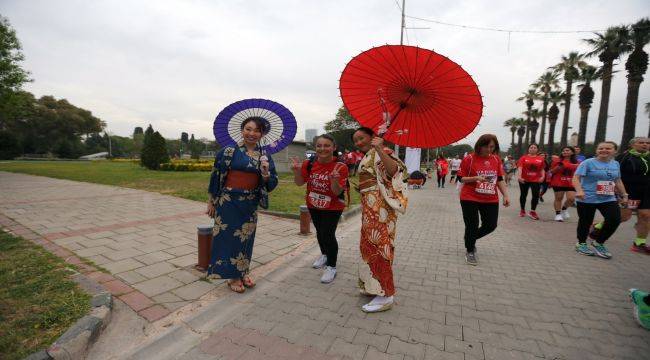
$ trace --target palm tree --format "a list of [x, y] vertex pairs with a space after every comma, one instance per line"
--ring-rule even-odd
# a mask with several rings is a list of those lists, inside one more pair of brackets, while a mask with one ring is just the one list
[[540, 95], [535, 88], [531, 88], [525, 92], [523, 92], [521, 97], [517, 98], [517, 101], [525, 101], [527, 108], [526, 118], [525, 141], [526, 147], [529, 143], [530, 129], [529, 130], [530, 120], [530, 113], [535, 100], [538, 100], [540, 97]]
[[513, 156], [514, 154], [515, 138], [515, 133], [517, 130], [518, 125], [517, 122], [518, 119], [513, 117], [505, 121], [504, 122], [504, 127], [508, 127], [510, 129], [511, 135], [511, 152]]
[[638, 105], [638, 95], [640, 86], [643, 80], [643, 76], [646, 72], [648, 67], [648, 55], [642, 48], [650, 42], [650, 19], [644, 17], [632, 26], [631, 34], [633, 49], [626, 62], [625, 66], [628, 73], [627, 78], [628, 87], [621, 145], [621, 151], [625, 151], [628, 147], [628, 143], [634, 136], [636, 125], [636, 116]]
[[597, 56], [603, 64], [601, 68], [602, 74], [602, 83], [601, 100], [598, 117], [594, 144], [597, 144], [605, 140], [608, 116], [608, 106], [609, 102], [613, 69], [613, 62], [622, 54], [629, 51], [628, 30], [626, 26], [609, 27], [603, 34], [599, 33], [595, 33], [596, 37], [591, 39], [582, 39], [592, 47], [592, 51], [586, 54], [588, 57]]
[[584, 55], [577, 52], [571, 52], [566, 56], [562, 55], [561, 62], [552, 67], [556, 72], [563, 74], [566, 84], [564, 104], [564, 111], [561, 136], [561, 145], [566, 147], [568, 134], [569, 119], [572, 91], [572, 87], [573, 81], [579, 77], [579, 69], [587, 64], [583, 61]]
[[531, 134], [531, 143], [535, 143], [536, 134], [539, 127], [539, 122], [536, 120], [541, 116], [541, 112], [537, 109], [536, 108], [531, 110], [531, 114], [530, 115], [532, 119], [531, 123], [529, 126]]
[[549, 101], [549, 92], [554, 89], [558, 88], [559, 79], [558, 81], [559, 74], [555, 72], [547, 71], [539, 77], [537, 81], [531, 85], [535, 86], [541, 93], [541, 99], [543, 104], [541, 113], [542, 119], [539, 142], [540, 149], [544, 147], [544, 137], [545, 136], [548, 105]]
[[578, 85], [582, 88], [579, 93], [579, 106], [581, 111], [578, 136], [578, 145], [581, 149], [585, 149], [587, 122], [588, 124], [588, 116], [594, 96], [594, 92], [590, 85], [592, 81], [599, 79], [601, 74], [600, 70], [593, 66], [587, 65], [581, 69], [581, 72], [579, 80], [584, 81], [584, 85]]
[[522, 156], [523, 152], [522, 140], [526, 131], [526, 125], [527, 121], [522, 118], [518, 118], [517, 121], [518, 126], [517, 129], [518, 142], [517, 151], [517, 156], [518, 158]]
[[555, 132], [555, 128], [559, 113], [559, 109], [557, 104], [563, 100], [565, 96], [563, 92], [558, 90], [559, 91], [551, 91], [549, 94], [549, 101], [553, 104], [550, 108], [548, 113], [549, 127], [549, 136], [548, 141], [546, 145], [547, 149], [546, 151], [549, 155], [553, 153], [554, 142]]

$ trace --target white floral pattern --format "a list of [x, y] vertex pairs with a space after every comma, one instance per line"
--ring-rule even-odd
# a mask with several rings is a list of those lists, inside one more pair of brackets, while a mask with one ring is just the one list
[[246, 258], [244, 254], [240, 252], [237, 257], [238, 258], [231, 258], [230, 260], [232, 265], [236, 266], [237, 270], [242, 272], [248, 270], [250, 262], [249, 259]]
[[214, 220], [213, 232], [213, 236], [214, 236], [218, 235], [221, 231], [227, 229], [228, 225], [223, 223], [222, 220], [221, 216], [219, 216], [215, 215]]
[[242, 223], [242, 228], [237, 230], [234, 232], [234, 236], [240, 238], [241, 242], [244, 242], [249, 239], [251, 235], [255, 232], [256, 227], [256, 223], [254, 219], [250, 221], [243, 224]]

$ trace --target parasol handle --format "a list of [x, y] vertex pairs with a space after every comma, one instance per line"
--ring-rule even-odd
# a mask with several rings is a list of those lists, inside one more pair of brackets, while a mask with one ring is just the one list
[[385, 116], [386, 127], [385, 131], [378, 135], [383, 138], [383, 137], [390, 127], [395, 121], [401, 112], [406, 106], [411, 97], [415, 94], [415, 90], [410, 90], [409, 95], [405, 101], [400, 103], [400, 107], [392, 119], [390, 114], [388, 111], [383, 98], [381, 95], [380, 88], [378, 91], [380, 98], [380, 103], [382, 107], [382, 110], [384, 110], [384, 114], [386, 114], [389, 116]]

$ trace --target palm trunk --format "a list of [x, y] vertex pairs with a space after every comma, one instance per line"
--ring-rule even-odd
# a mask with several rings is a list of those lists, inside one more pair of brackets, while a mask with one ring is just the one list
[[518, 135], [518, 141], [517, 152], [517, 156], [518, 158], [522, 156], [523, 152], [522, 142], [523, 136], [524, 135]]
[[542, 115], [542, 122], [540, 131], [539, 146], [540, 149], [544, 148], [545, 139], [544, 141], [544, 139], [546, 128], [547, 112], [548, 100], [545, 99], [543, 102]]
[[549, 120], [549, 135], [548, 142], [546, 146], [546, 151], [549, 155], [553, 154], [554, 138], [555, 132], [556, 120]]
[[565, 102], [564, 100], [565, 105], [563, 117], [562, 127], [561, 140], [561, 146], [563, 147], [567, 145], [568, 130], [570, 110], [571, 101], [572, 79], [567, 79], [566, 82], [566, 89]]
[[638, 97], [641, 81], [637, 81], [636, 79], [628, 79], [628, 89], [627, 94], [622, 137], [621, 142], [621, 153], [627, 150], [629, 146], [629, 141], [635, 136], [636, 120], [636, 115], [638, 104]]
[[[525, 146], [528, 146], [530, 137], [530, 115], [528, 115], [527, 116], [526, 123], [525, 142], [524, 140]], [[530, 107], [529, 109], [529, 114], [530, 114]]]
[[513, 152], [514, 152], [515, 140], [515, 131], [511, 131], [511, 147], [513, 148]]
[[591, 106], [582, 106], [580, 107], [581, 113], [580, 118], [578, 138], [578, 145], [581, 149], [585, 149], [586, 135], [586, 131], [588, 120], [588, 115]]
[[608, 61], [603, 64], [602, 86], [601, 95], [602, 93], [601, 100], [594, 143], [595, 146], [604, 141], [606, 137], [606, 132], [608, 117], [608, 105], [610, 96], [613, 64], [613, 61]]

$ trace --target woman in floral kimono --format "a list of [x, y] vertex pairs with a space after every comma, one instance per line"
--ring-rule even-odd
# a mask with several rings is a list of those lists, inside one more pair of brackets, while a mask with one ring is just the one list
[[249, 275], [249, 269], [256, 230], [258, 205], [268, 208], [268, 193], [278, 185], [277, 173], [272, 159], [263, 154], [258, 144], [259, 140], [268, 130], [263, 119], [253, 117], [245, 120], [241, 127], [243, 142], [236, 146], [223, 147], [217, 154], [208, 189], [210, 197], [207, 213], [214, 219], [213, 238], [210, 264], [208, 264], [207, 275], [227, 279], [231, 290], [240, 293], [244, 292], [246, 287], [251, 288], [256, 285]]
[[404, 213], [407, 205], [406, 190], [407, 186], [404, 180], [406, 172], [406, 166], [388, 149], [384, 148], [382, 138], [376, 136], [371, 129], [363, 127], [355, 131], [353, 138], [356, 147], [365, 154], [360, 163], [359, 172], [359, 190], [361, 194], [362, 214], [362, 223], [360, 243], [360, 251], [363, 262], [359, 264], [359, 285], [362, 293], [375, 296], [372, 301], [362, 307], [363, 312], [376, 312], [388, 310], [392, 307], [395, 290], [393, 279], [392, 265], [394, 257], [394, 242], [396, 230], [397, 212]]

